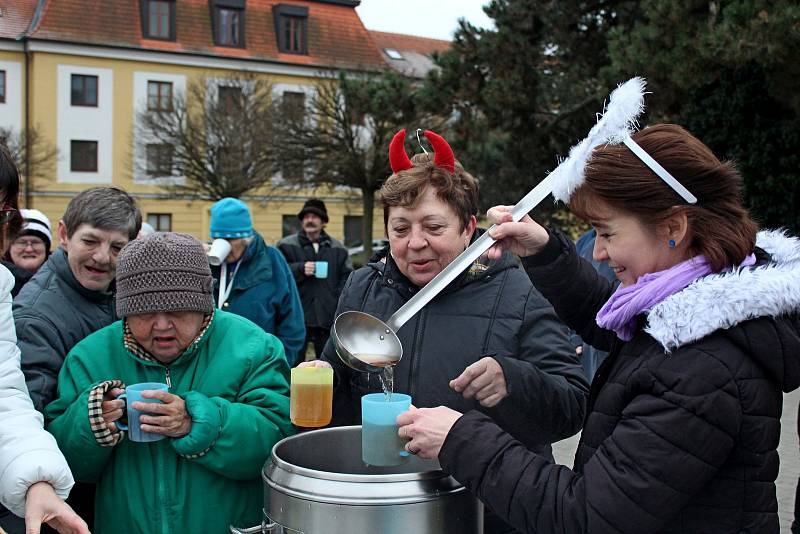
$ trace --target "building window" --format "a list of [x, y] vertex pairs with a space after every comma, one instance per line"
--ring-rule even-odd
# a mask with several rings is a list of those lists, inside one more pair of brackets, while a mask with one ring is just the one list
[[344, 245], [347, 247], [353, 247], [362, 244], [362, 234], [363, 216], [344, 216]]
[[283, 32], [281, 36], [284, 52], [299, 54], [305, 54], [306, 45], [305, 18], [288, 16], [282, 17]]
[[218, 148], [217, 163], [217, 171], [228, 178], [237, 177], [242, 173], [242, 167], [244, 164], [245, 154], [242, 146], [222, 146]]
[[172, 175], [174, 147], [169, 144], [148, 144], [146, 147], [146, 155], [147, 161], [146, 166], [147, 174], [151, 176], [168, 176]]
[[172, 214], [156, 213], [149, 213], [147, 216], [147, 221], [156, 231], [163, 232], [168, 232], [172, 231]]
[[237, 86], [226, 86], [222, 85], [218, 87], [218, 104], [221, 110], [230, 114], [240, 113], [243, 106], [243, 95], [242, 88]]
[[6, 70], [0, 70], [0, 103], [6, 103]]
[[284, 237], [297, 233], [301, 230], [301, 223], [296, 214], [290, 215], [282, 215], [282, 237]]
[[390, 48], [385, 48], [384, 51], [389, 58], [395, 60], [403, 60], [405, 59], [401, 53], [398, 50]]
[[98, 107], [98, 77], [93, 75], [85, 75], [71, 74], [71, 106], [83, 106]]
[[285, 91], [282, 95], [282, 108], [285, 115], [292, 120], [302, 120], [305, 114], [305, 103], [306, 95], [302, 92], [297, 92]]
[[303, 6], [290, 5], [284, 4], [273, 5], [273, 14], [275, 21], [275, 26], [279, 51], [283, 53], [302, 54], [308, 54], [307, 37], [307, 30], [308, 8]]
[[70, 170], [77, 172], [97, 172], [98, 168], [97, 160], [98, 148], [98, 141], [72, 140], [70, 148]]
[[147, 109], [150, 111], [172, 111], [172, 102], [173, 84], [170, 82], [148, 81], [147, 98]]
[[216, 6], [214, 10], [215, 38], [215, 44], [222, 46], [237, 47], [244, 47], [244, 11], [241, 9], [237, 9], [229, 7], [224, 7]]
[[175, 40], [175, 0], [141, 0], [142, 32], [145, 38], [165, 40]]

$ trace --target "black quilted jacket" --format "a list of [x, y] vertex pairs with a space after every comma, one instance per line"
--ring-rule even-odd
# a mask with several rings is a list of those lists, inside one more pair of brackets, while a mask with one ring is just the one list
[[724, 533], [777, 533], [779, 529], [774, 481], [777, 475], [782, 395], [800, 384], [800, 247], [796, 240], [774, 233], [759, 235], [759, 244], [770, 253], [759, 252], [756, 268], [705, 278], [668, 299], [641, 318], [641, 328], [631, 341], [623, 344], [611, 332], [598, 328], [593, 317], [610, 294], [611, 286], [580, 258], [564, 237], [554, 232], [544, 252], [526, 260], [526, 268], [540, 291], [553, 303], [559, 316], [592, 344], [611, 351], [592, 383], [588, 411], [573, 470], [551, 463], [527, 449], [479, 413], [472, 412], [459, 419], [447, 437], [439, 457], [442, 466], [486, 502], [499, 515], [523, 532]]

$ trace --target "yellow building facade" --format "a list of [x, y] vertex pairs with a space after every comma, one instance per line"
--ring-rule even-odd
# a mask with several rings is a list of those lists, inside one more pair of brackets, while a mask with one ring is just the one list
[[[42, 141], [58, 148], [58, 157], [45, 177], [32, 168], [32, 179], [25, 183], [20, 203], [43, 211], [56, 224], [73, 195], [89, 187], [114, 185], [129, 191], [139, 200], [144, 219], [158, 229], [189, 233], [207, 241], [211, 202], [175, 197], [142, 172], [141, 152], [144, 141], [135, 137], [137, 114], [146, 105], [149, 83], [168, 84], [175, 95], [195, 80], [235, 78], [244, 74], [266, 78], [272, 85], [275, 98], [286, 92], [311, 94], [319, 73], [341, 68], [372, 69], [383, 67], [383, 59], [355, 12], [356, 1], [340, 0], [281, 3], [273, 1], [221, 2], [240, 17], [241, 46], [218, 46], [217, 2], [192, 0], [140, 0], [80, 2], [76, 0], [21, 0], [17, 10], [18, 28], [8, 27], [0, 37], [0, 127], [16, 132], [35, 126]], [[273, 187], [243, 197], [251, 209], [255, 228], [270, 244], [296, 229], [296, 215], [308, 197], [319, 197], [326, 203], [330, 219], [327, 230], [333, 237], [354, 244], [360, 237], [362, 202], [359, 191], [327, 188], [296, 189]], [[306, 53], [285, 53], [277, 35], [285, 11], [304, 23]], [[173, 39], [154, 39], [146, 33], [153, 28], [152, 8], [170, 8]], [[75, 104], [75, 86], [87, 79], [89, 105]], [[375, 210], [374, 239], [383, 235], [382, 212]], [[324, 34], [326, 41], [313, 32]]]

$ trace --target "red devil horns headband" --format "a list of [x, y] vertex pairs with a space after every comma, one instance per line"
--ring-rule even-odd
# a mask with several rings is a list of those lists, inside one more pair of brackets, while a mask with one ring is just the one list
[[[424, 135], [429, 141], [434, 150], [434, 164], [450, 172], [454, 172], [454, 155], [452, 149], [445, 139], [430, 130], [425, 130]], [[389, 158], [392, 171], [395, 173], [411, 168], [412, 164], [405, 150], [404, 144], [406, 135], [405, 129], [401, 129], [395, 135], [390, 143], [389, 152]]]

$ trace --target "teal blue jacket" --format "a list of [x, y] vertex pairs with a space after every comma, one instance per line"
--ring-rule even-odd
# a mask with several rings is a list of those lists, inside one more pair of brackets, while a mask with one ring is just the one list
[[[288, 363], [293, 366], [300, 356], [305, 340], [306, 333], [303, 308], [295, 281], [286, 260], [279, 250], [266, 244], [260, 235], [255, 234], [253, 241], [249, 245], [240, 261], [241, 263], [233, 281], [233, 287], [229, 296], [222, 309], [245, 317], [261, 327], [264, 331], [275, 335], [283, 344]], [[214, 298], [218, 298], [220, 267], [211, 267], [215, 281]], [[228, 278], [233, 273], [229, 269]]]
[[[260, 474], [274, 444], [294, 431], [289, 419], [289, 371], [280, 342], [240, 316], [217, 311], [205, 334], [168, 367], [136, 356], [124, 348], [122, 320], [89, 335], [69, 352], [59, 376], [58, 398], [46, 407], [47, 429], [54, 435], [77, 480], [97, 483], [95, 534], [119, 532], [161, 534], [192, 532], [227, 533], [228, 525], [249, 526], [262, 522], [263, 488]], [[193, 422], [189, 435], [148, 443], [138, 443], [125, 439], [113, 447], [100, 447], [89, 426], [88, 395], [102, 381], [118, 379], [129, 385], [144, 382], [170, 382], [170, 392], [182, 397]]]

